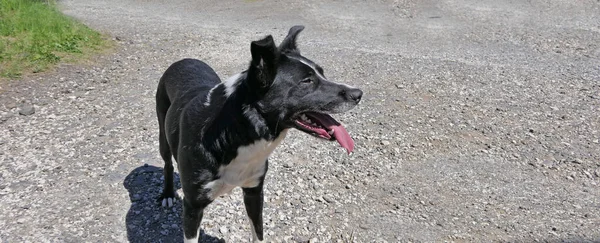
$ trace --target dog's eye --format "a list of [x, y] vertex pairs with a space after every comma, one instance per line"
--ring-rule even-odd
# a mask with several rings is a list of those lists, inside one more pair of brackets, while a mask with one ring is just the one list
[[313, 78], [304, 78], [306, 79], [302, 79], [300, 82], [304, 84], [309, 84], [313, 82], [312, 79]]

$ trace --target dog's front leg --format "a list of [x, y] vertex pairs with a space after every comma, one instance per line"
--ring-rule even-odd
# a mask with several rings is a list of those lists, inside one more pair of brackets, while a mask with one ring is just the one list
[[200, 225], [203, 215], [203, 211], [207, 204], [193, 204], [186, 198], [184, 198], [183, 203], [183, 223], [184, 239], [184, 243], [197, 243], [200, 235]]
[[264, 197], [263, 193], [263, 189], [264, 175], [263, 175], [258, 186], [251, 188], [242, 188], [244, 196], [244, 202], [247, 214], [250, 221], [251, 229], [252, 230], [253, 242], [263, 242], [263, 217], [262, 217]]

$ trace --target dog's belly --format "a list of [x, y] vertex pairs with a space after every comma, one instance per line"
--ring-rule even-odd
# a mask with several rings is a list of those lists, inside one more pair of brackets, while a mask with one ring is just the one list
[[238, 187], [250, 188], [258, 186], [260, 182], [260, 178], [266, 173], [266, 162], [268, 157], [286, 136], [287, 130], [283, 130], [275, 140], [271, 141], [261, 140], [257, 141], [250, 145], [238, 148], [236, 157], [228, 164], [219, 168], [219, 179], [211, 181], [203, 187], [210, 190], [209, 197], [213, 200], [222, 195], [230, 192], [233, 188]]

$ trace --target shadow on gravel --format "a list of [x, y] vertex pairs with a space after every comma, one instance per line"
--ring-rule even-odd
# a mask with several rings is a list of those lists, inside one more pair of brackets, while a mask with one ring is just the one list
[[[163, 169], [155, 166], [144, 165], [137, 168], [130, 172], [123, 182], [123, 186], [128, 190], [131, 202], [131, 206], [127, 214], [126, 219], [127, 233], [129, 242], [183, 242], [183, 234], [181, 226], [181, 220], [182, 206], [180, 200], [176, 200], [173, 207], [169, 208], [163, 208], [157, 200], [162, 190], [163, 173]], [[201, 235], [200, 242], [222, 242], [220, 239], [213, 236], [207, 235], [202, 230]], [[176, 189], [180, 189], [179, 176], [176, 172], [174, 177]]]

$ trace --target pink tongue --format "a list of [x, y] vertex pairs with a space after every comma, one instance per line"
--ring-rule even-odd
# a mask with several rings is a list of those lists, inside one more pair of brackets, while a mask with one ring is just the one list
[[[329, 115], [317, 113], [311, 113], [306, 113], [307, 116], [317, 119], [322, 125], [334, 131], [333, 135], [337, 141], [341, 146], [347, 150], [348, 154], [353, 151], [354, 147], [354, 142], [347, 131], [342, 125]], [[326, 130], [318, 129], [325, 133], [327, 133]], [[330, 137], [328, 134], [323, 137]], [[321, 131], [318, 132], [321, 133]]]
[[337, 126], [329, 126], [329, 128], [334, 130], [334, 135], [337, 141], [341, 146], [347, 150], [348, 154], [353, 151], [354, 147], [354, 142], [347, 131], [343, 126], [339, 125]]

